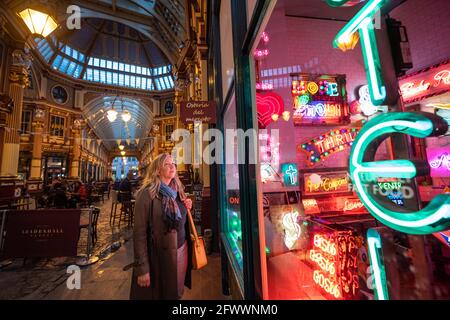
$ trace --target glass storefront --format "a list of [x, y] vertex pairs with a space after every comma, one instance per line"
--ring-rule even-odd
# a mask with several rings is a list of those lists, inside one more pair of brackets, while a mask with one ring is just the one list
[[[239, 282], [251, 281], [256, 296], [240, 291], [242, 297], [270, 299], [362, 300], [380, 299], [380, 288], [375, 281], [373, 239], [367, 235], [375, 230], [381, 243], [378, 251], [385, 280], [384, 299], [444, 299], [450, 297], [450, 248], [448, 244], [448, 233], [419, 235], [398, 231], [382, 223], [371, 214], [358, 195], [362, 190], [356, 188], [350, 172], [349, 161], [353, 144], [359, 133], [369, 121], [388, 112], [403, 111], [401, 98], [378, 107], [372, 103], [363, 57], [360, 50], [346, 51], [333, 48], [332, 41], [345, 24], [335, 20], [336, 16], [349, 20], [356, 11], [348, 9], [337, 14], [324, 2], [313, 6], [317, 11], [310, 11], [296, 1], [281, 1], [267, 1], [267, 6], [256, 6], [252, 19], [260, 23], [248, 23], [247, 38], [253, 39], [248, 55], [246, 49], [236, 61], [250, 57], [252, 68], [241, 73], [239, 63], [231, 73], [222, 60], [221, 72], [214, 81], [222, 80], [223, 96], [233, 96], [224, 107], [222, 131], [241, 128], [239, 120], [255, 109], [253, 129], [257, 130], [257, 170], [244, 177], [239, 175], [239, 166], [228, 161], [230, 151], [237, 153], [239, 141], [225, 142], [225, 163], [222, 167], [222, 239], [232, 271], [228, 274]], [[442, 175], [450, 161], [444, 154], [448, 149], [447, 144], [436, 151], [443, 138], [418, 139], [397, 135], [383, 137], [368, 148], [366, 158], [376, 161], [390, 161], [396, 159], [430, 160], [432, 169], [441, 165], [440, 172], [413, 179], [384, 173], [366, 181], [364, 187], [371, 196], [390, 210], [407, 213], [419, 210], [443, 190], [437, 191], [427, 197], [422, 194], [423, 187], [431, 184], [450, 189], [448, 177]], [[258, 211], [258, 229], [248, 228], [249, 209], [241, 202], [249, 200], [252, 192], [256, 192], [258, 201], [249, 204]], [[221, 2], [219, 18], [229, 19], [229, 13]], [[428, 102], [442, 113], [443, 99]], [[245, 85], [247, 80], [253, 86], [240, 95], [237, 87]], [[232, 75], [234, 88], [229, 88], [225, 74]], [[414, 148], [415, 143], [429, 148], [420, 156], [420, 148]], [[251, 101], [249, 95], [253, 96], [254, 106], [235, 107]], [[312, 19], [307, 15], [322, 12], [318, 18]], [[232, 0], [232, 12], [240, 7]], [[250, 157], [252, 149], [247, 147], [246, 155]], [[377, 31], [376, 37], [388, 36]], [[233, 19], [240, 19], [238, 14], [232, 14]], [[256, 181], [256, 189], [252, 189], [252, 181]], [[423, 107], [415, 111], [430, 111]]]

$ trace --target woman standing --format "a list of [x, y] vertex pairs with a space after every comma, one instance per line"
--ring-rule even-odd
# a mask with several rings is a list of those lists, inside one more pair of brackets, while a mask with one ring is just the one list
[[186, 222], [187, 218], [187, 209], [192, 209], [192, 201], [187, 198], [183, 190], [183, 186], [177, 175], [176, 166], [168, 153], [160, 155], [151, 163], [142, 187], [138, 192], [135, 205], [134, 239], [134, 250], [135, 260], [130, 295], [130, 299], [181, 299], [184, 291], [184, 285], [191, 288], [191, 244], [189, 226]]

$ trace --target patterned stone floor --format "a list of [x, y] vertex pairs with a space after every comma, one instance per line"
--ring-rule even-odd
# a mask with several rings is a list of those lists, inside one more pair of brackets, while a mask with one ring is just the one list
[[[133, 253], [132, 230], [123, 223], [119, 229], [117, 220], [113, 229], [109, 223], [111, 202], [105, 199], [105, 203], [97, 203], [101, 210], [98, 223], [98, 240], [93, 249], [93, 256], [99, 258], [98, 262], [81, 268], [81, 288], [70, 290], [67, 286], [67, 281], [70, 275], [67, 271], [68, 266], [76, 264], [79, 259], [75, 258], [31, 259], [15, 259], [11, 261], [0, 261], [0, 299], [55, 299], [74, 300], [78, 299], [85, 300], [105, 300], [109, 299], [124, 300], [128, 299], [131, 277], [131, 269], [124, 271], [124, 267], [133, 261]], [[231, 298], [221, 294], [220, 254], [213, 254], [209, 256], [209, 264], [201, 270], [193, 271], [193, 290], [186, 289], [183, 299], [195, 300], [208, 299], [227, 300]], [[81, 233], [77, 252], [80, 257], [86, 255], [86, 243], [87, 233], [84, 229]], [[81, 215], [88, 217], [87, 212]]]

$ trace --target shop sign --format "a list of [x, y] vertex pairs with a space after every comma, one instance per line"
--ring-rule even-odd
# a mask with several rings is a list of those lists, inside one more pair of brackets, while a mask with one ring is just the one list
[[337, 193], [347, 192], [351, 191], [350, 184], [350, 179], [347, 171], [340, 171], [336, 172], [325, 172], [305, 173], [303, 177], [304, 177], [304, 195], [318, 194]]
[[286, 186], [297, 186], [299, 185], [298, 172], [297, 164], [293, 163], [284, 163], [282, 164], [281, 165], [281, 170], [283, 178], [283, 181]]
[[428, 162], [430, 167], [431, 177], [450, 177], [450, 152], [449, 148], [445, 147], [443, 148], [427, 148], [427, 154]]
[[316, 138], [299, 146], [299, 150], [305, 152], [307, 157], [308, 163], [311, 166], [322, 160], [324, 160], [333, 153], [342, 151], [346, 149], [352, 145], [359, 130], [358, 128], [342, 128], [340, 129], [331, 131]]
[[349, 117], [348, 106], [346, 101], [345, 84], [345, 77], [340, 75], [334, 76], [321, 75], [316, 77], [308, 74], [300, 74], [297, 80], [292, 81], [292, 85], [291, 89], [293, 100], [294, 111], [293, 116], [294, 125], [317, 124], [315, 123], [328, 124], [341, 124], [349, 122]]
[[329, 295], [336, 299], [352, 299], [357, 293], [359, 287], [359, 283], [357, 271], [357, 252], [358, 248], [356, 244], [356, 240], [351, 232], [337, 232], [330, 234], [315, 233], [313, 239], [312, 248], [309, 252], [309, 258], [313, 266], [313, 282], [317, 285]]
[[441, 94], [450, 91], [450, 59], [444, 62], [417, 72], [411, 75], [406, 76], [399, 79], [400, 90], [405, 103], [410, 103], [424, 99], [430, 96]]
[[180, 121], [184, 123], [191, 123], [198, 122], [212, 124], [216, 123], [216, 103], [213, 101], [185, 101], [181, 103], [180, 117]]

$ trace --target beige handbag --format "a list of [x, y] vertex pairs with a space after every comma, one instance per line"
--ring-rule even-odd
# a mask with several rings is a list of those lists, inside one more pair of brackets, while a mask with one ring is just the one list
[[203, 237], [199, 237], [196, 230], [190, 210], [187, 210], [187, 214], [189, 219], [191, 235], [192, 243], [192, 269], [197, 270], [203, 267], [207, 264], [207, 259], [204, 242]]

